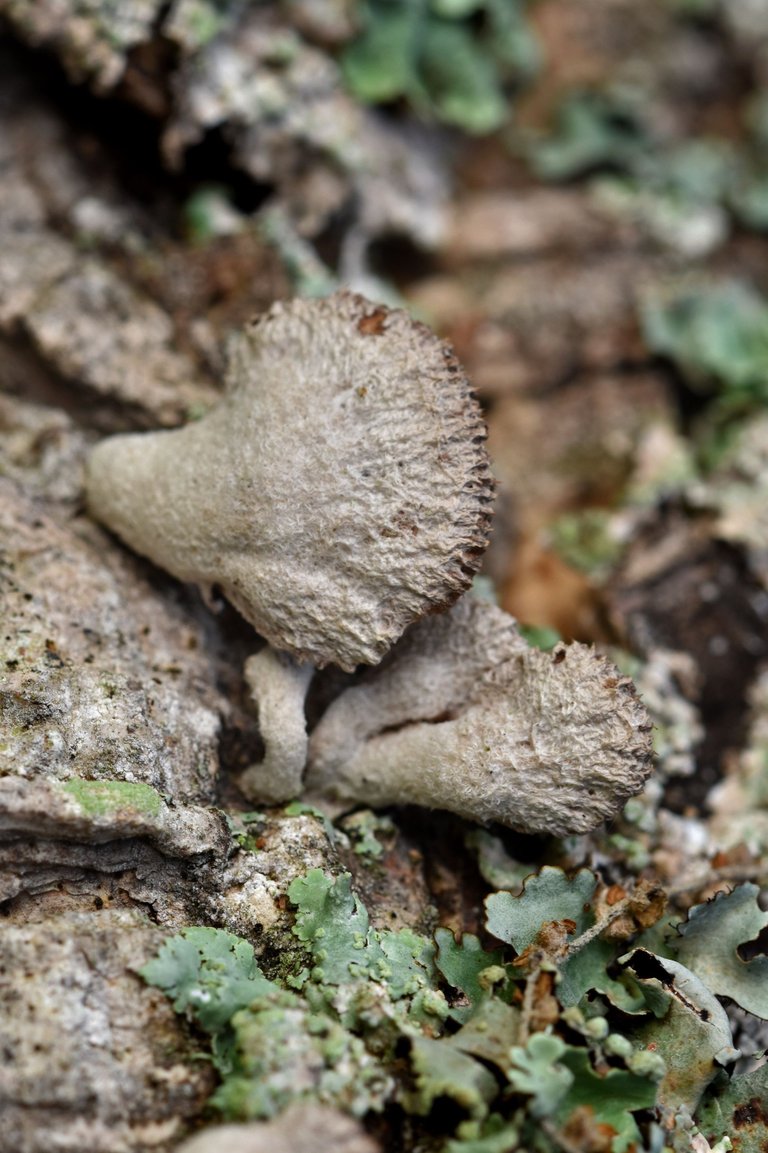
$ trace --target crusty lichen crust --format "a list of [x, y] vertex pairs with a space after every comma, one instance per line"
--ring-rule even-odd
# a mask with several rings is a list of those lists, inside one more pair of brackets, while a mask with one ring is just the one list
[[282, 302], [244, 330], [234, 345], [224, 401], [204, 419], [179, 430], [112, 437], [95, 448], [88, 467], [87, 489], [90, 511], [135, 549], [183, 580], [217, 586], [273, 646], [319, 667], [332, 662], [345, 669], [378, 663], [407, 626], [424, 614], [448, 607], [468, 588], [487, 543], [494, 487], [484, 443], [486, 432], [478, 405], [451, 348], [401, 310], [391, 310], [343, 291], [323, 300]]

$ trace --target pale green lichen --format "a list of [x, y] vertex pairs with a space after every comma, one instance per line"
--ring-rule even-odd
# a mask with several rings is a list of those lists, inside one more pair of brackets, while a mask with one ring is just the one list
[[[738, 890], [740, 897], [695, 908], [681, 936], [669, 927], [657, 930], [661, 954], [628, 945], [662, 914], [656, 891], [639, 885], [616, 902], [589, 869], [569, 876], [558, 868], [545, 868], [529, 878], [518, 896], [503, 891], [488, 898], [486, 928], [504, 943], [491, 952], [469, 933], [459, 942], [448, 929], [438, 929], [434, 941], [411, 930], [375, 931], [348, 875], [332, 878], [317, 868], [293, 881], [288, 894], [297, 914], [292, 934], [297, 944], [278, 977], [267, 979], [248, 942], [214, 929], [189, 929], [166, 942], [159, 956], [142, 970], [145, 979], [161, 988], [211, 1036], [213, 1058], [223, 1080], [211, 1103], [228, 1118], [271, 1117], [298, 1098], [315, 1098], [357, 1116], [397, 1103], [413, 1120], [426, 1117], [436, 1139], [447, 1098], [455, 1107], [450, 1133], [443, 1127], [444, 1153], [507, 1153], [534, 1147], [546, 1153], [561, 1149], [569, 1126], [586, 1111], [608, 1140], [609, 1153], [668, 1149], [651, 1117], [672, 1117], [702, 1101], [702, 1117], [713, 1117], [709, 1086], [723, 1099], [717, 1069], [734, 1054], [726, 1015], [705, 983], [670, 953], [698, 967], [709, 946], [697, 929], [705, 923], [714, 938], [733, 921], [734, 901], [750, 910], [728, 936], [733, 944], [760, 923], [751, 889]], [[552, 989], [549, 1025], [536, 1020], [536, 1000], [543, 975]], [[617, 938], [608, 931], [620, 917], [631, 923]], [[686, 1037], [696, 1025], [696, 1061]]]
[[549, 530], [555, 550], [571, 566], [585, 572], [598, 579], [608, 573], [620, 559], [625, 543], [617, 533], [618, 522], [608, 509], [590, 508], [577, 512], [564, 514], [551, 524]]
[[380, 837], [390, 841], [395, 834], [395, 825], [390, 817], [378, 815], [370, 810], [364, 809], [353, 813], [344, 819], [342, 826], [345, 833], [351, 840], [356, 854], [369, 860], [379, 860], [385, 852], [385, 846]]
[[108, 780], [92, 780], [74, 777], [60, 786], [78, 805], [85, 814], [98, 817], [112, 814], [121, 810], [130, 809], [154, 817], [159, 814], [163, 805], [163, 800], [156, 790], [147, 784], [136, 782]]
[[764, 299], [745, 283], [733, 281], [689, 286], [661, 295], [649, 296], [644, 303], [642, 317], [645, 340], [650, 350], [667, 358], [674, 364], [694, 391], [717, 395], [720, 408], [727, 413], [741, 412], [764, 405], [766, 398], [766, 373], [768, 369], [768, 308]]

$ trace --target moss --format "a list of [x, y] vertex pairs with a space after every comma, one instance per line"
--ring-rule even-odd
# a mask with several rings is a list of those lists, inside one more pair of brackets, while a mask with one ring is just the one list
[[100, 816], [115, 812], [120, 809], [129, 808], [155, 816], [159, 813], [163, 802], [156, 790], [146, 784], [123, 781], [106, 781], [88, 780], [76, 777], [71, 779], [62, 785], [62, 789], [71, 796], [85, 813], [91, 816]]

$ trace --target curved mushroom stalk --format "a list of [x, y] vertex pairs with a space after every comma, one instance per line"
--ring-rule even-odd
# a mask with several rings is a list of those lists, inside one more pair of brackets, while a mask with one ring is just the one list
[[307, 759], [308, 745], [304, 706], [307, 691], [315, 670], [310, 664], [300, 665], [287, 654], [276, 652], [267, 645], [263, 650], [248, 659], [244, 667], [244, 674], [258, 712], [259, 729], [266, 750], [262, 761], [251, 766], [239, 776], [238, 783], [243, 793], [252, 801], [275, 804], [292, 799], [300, 793]]
[[89, 510], [128, 544], [182, 580], [217, 586], [273, 646], [319, 667], [332, 662], [345, 669], [379, 662], [409, 623], [452, 604], [469, 585], [487, 541], [493, 486], [484, 444], [485, 430], [477, 403], [450, 349], [401, 310], [388, 310], [347, 292], [326, 299], [278, 304], [241, 334], [233, 349], [226, 394], [220, 405], [203, 419], [178, 430], [116, 436], [103, 441], [91, 454], [86, 481]]
[[449, 612], [424, 619], [410, 628], [378, 667], [367, 672], [362, 682], [346, 689], [330, 704], [311, 738], [311, 786], [326, 791], [333, 787], [334, 766], [353, 761], [368, 741], [384, 732], [420, 721], [431, 722], [456, 712], [470, 696], [479, 680], [491, 670], [528, 647], [517, 629], [515, 619], [494, 605], [467, 594]]
[[[445, 621], [435, 622], [442, 634], [427, 659], [408, 651], [394, 651], [388, 664], [371, 674], [370, 683], [348, 690], [329, 709], [310, 738], [308, 789], [373, 806], [409, 803], [446, 809], [480, 822], [493, 821], [524, 831], [559, 835], [588, 831], [615, 814], [624, 800], [640, 789], [651, 768], [650, 720], [632, 685], [610, 662], [583, 644], [561, 645], [551, 654], [528, 648], [516, 633], [499, 645], [496, 657], [473, 683], [470, 670], [451, 691], [440, 690], [431, 703], [446, 700], [447, 713], [429, 721], [418, 701], [436, 685], [445, 684], [446, 668], [481, 665], [483, 625], [506, 615], [491, 606], [478, 605], [473, 611], [474, 637], [466, 627], [461, 640], [465, 656], [460, 660]], [[401, 687], [410, 681], [410, 699], [419, 706], [414, 710], [406, 709]], [[415, 631], [424, 634], [433, 622], [424, 620]], [[355, 732], [354, 743], [345, 734]]]

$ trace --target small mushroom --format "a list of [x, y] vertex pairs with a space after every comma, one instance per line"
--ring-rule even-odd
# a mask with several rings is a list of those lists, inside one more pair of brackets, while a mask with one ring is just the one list
[[259, 728], [265, 751], [263, 759], [246, 769], [237, 780], [241, 790], [248, 797], [263, 803], [280, 803], [300, 794], [307, 760], [308, 742], [304, 707], [306, 694], [314, 672], [312, 665], [297, 663], [289, 654], [278, 652], [267, 646], [245, 662], [244, 674], [258, 713]]
[[264, 317], [246, 327], [233, 346], [225, 398], [209, 415], [178, 430], [112, 436], [96, 447], [88, 464], [86, 486], [90, 512], [131, 546], [181, 580], [217, 586], [271, 645], [319, 668], [332, 662], [347, 670], [379, 662], [408, 625], [425, 614], [449, 607], [469, 585], [487, 543], [493, 488], [484, 444], [485, 429], [476, 400], [450, 348], [401, 310], [391, 310], [342, 291], [326, 299], [276, 304]]
[[[219, 587], [271, 645], [249, 660], [246, 669], [266, 748], [264, 759], [240, 777], [244, 791], [255, 800], [279, 801], [298, 793], [307, 763], [310, 790], [375, 805], [412, 802], [533, 831], [583, 831], [612, 815], [622, 800], [641, 788], [650, 760], [649, 721], [628, 679], [585, 646], [559, 647], [553, 655], [530, 650], [502, 610], [467, 598], [439, 617], [467, 589], [485, 548], [493, 493], [479, 408], [450, 349], [402, 311], [385, 309], [347, 292], [323, 300], [282, 303], [245, 330], [234, 345], [225, 398], [205, 419], [179, 430], [113, 437], [95, 448], [88, 466], [87, 489], [90, 511], [133, 547], [181, 579]], [[347, 671], [381, 661], [409, 626], [413, 626], [383, 665], [332, 703], [308, 742], [303, 701], [313, 669], [332, 662]]]
[[551, 654], [530, 648], [515, 630], [513, 619], [494, 606], [466, 597], [442, 618], [428, 618], [413, 627], [382, 665], [332, 703], [309, 739], [308, 792], [375, 806], [410, 803], [444, 809], [481, 822], [494, 821], [527, 832], [559, 835], [588, 831], [615, 814], [624, 800], [640, 789], [651, 768], [651, 723], [631, 683], [606, 659], [583, 644], [559, 645]]
[[[463, 705], [480, 679], [492, 669], [528, 647], [511, 616], [489, 602], [467, 594], [446, 614], [429, 617], [411, 627], [377, 668], [368, 672], [361, 682], [345, 689], [326, 710], [312, 736], [312, 782], [324, 788], [333, 787], [333, 766], [353, 761], [369, 740], [383, 733], [418, 721], [435, 723]], [[322, 765], [328, 765], [327, 777]]]

